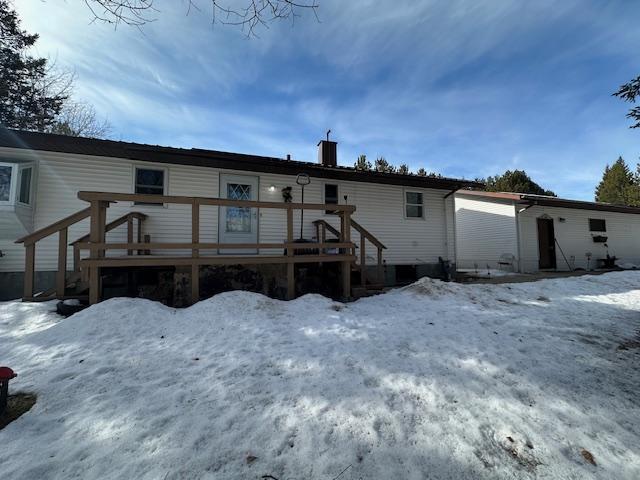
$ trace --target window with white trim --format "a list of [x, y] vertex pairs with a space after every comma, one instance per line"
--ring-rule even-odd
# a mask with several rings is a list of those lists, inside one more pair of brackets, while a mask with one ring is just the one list
[[423, 193], [410, 191], [405, 191], [405, 214], [406, 218], [424, 218], [424, 214]]
[[[155, 195], [159, 195], [161, 196], [165, 194], [166, 178], [166, 171], [163, 169], [139, 167], [135, 167], [134, 180], [134, 191], [136, 194]], [[137, 204], [157, 205], [161, 202], [134, 202]]]

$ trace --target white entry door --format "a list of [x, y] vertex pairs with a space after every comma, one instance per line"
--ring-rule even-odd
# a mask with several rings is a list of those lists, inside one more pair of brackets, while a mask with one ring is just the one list
[[[258, 209], [241, 207], [219, 207], [219, 243], [258, 243]], [[258, 195], [259, 181], [258, 177], [240, 175], [220, 174], [220, 198], [258, 201]], [[257, 254], [257, 249], [220, 249], [219, 254]]]

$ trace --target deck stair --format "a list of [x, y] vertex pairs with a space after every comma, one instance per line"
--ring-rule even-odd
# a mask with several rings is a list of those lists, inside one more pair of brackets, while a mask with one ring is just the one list
[[[356, 245], [358, 261], [352, 263], [351, 269], [352, 271], [352, 296], [358, 298], [365, 296], [369, 296], [383, 291], [385, 286], [384, 271], [383, 250], [387, 248], [380, 240], [352, 218], [350, 220], [350, 227], [357, 231], [360, 237], [360, 243], [359, 247]], [[321, 244], [331, 240], [338, 241], [342, 238], [340, 231], [325, 220], [320, 219], [313, 222], [316, 229], [316, 237]], [[376, 272], [373, 279], [368, 274], [370, 269], [366, 268], [366, 243], [368, 240], [376, 249], [377, 253]], [[327, 240], [327, 233], [330, 233], [334, 238]]]

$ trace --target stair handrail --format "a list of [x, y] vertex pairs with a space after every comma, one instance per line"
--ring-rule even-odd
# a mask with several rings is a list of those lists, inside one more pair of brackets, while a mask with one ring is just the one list
[[387, 249], [387, 247], [381, 242], [372, 234], [362, 226], [358, 223], [355, 220], [351, 219], [351, 226], [359, 232], [361, 236], [365, 236], [370, 242], [380, 249]]
[[[24, 243], [25, 251], [25, 266], [23, 300], [34, 300], [35, 254], [35, 249], [37, 242], [58, 232], [58, 265], [56, 276], [55, 297], [60, 298], [64, 297], [66, 285], [67, 261], [68, 231], [69, 227], [91, 216], [91, 207], [88, 207], [16, 240], [17, 244]], [[132, 237], [132, 223], [134, 219], [138, 219], [138, 233], [140, 233], [140, 223], [148, 216], [140, 212], [130, 212], [109, 223], [106, 227], [106, 231], [112, 230], [126, 222], [128, 223], [128, 237]], [[88, 239], [88, 234], [69, 244], [74, 247], [74, 271], [79, 272], [79, 260], [80, 253], [79, 244]]]
[[[108, 232], [125, 223], [129, 218], [141, 220], [141, 221], [145, 220], [148, 216], [141, 212], [130, 212], [112, 221], [105, 226], [105, 233]], [[77, 239], [69, 244], [71, 246], [80, 243], [88, 242], [90, 238], [90, 234], [89, 233]]]
[[[142, 232], [141, 223], [149, 216], [141, 212], [132, 211], [127, 213], [105, 225], [105, 233], [110, 231], [127, 222], [127, 239], [128, 243], [133, 243], [133, 220], [138, 220], [137, 237], [137, 242], [141, 244], [142, 238]], [[73, 247], [74, 269], [75, 273], [80, 271], [80, 258], [81, 244], [89, 242], [90, 238], [90, 234], [89, 233], [68, 244]], [[133, 250], [128, 250], [127, 252], [128, 256], [133, 254]]]
[[17, 240], [15, 243], [22, 243], [25, 247], [25, 266], [23, 296], [23, 300], [33, 299], [34, 295], [35, 255], [35, 248], [37, 242], [55, 233], [59, 234], [58, 247], [58, 267], [56, 275], [56, 296], [64, 296], [66, 276], [67, 248], [68, 228], [73, 225], [89, 217], [91, 213], [91, 208], [85, 208], [58, 221], [51, 224]]
[[[352, 218], [350, 220], [350, 226], [360, 233], [360, 265], [358, 266], [360, 271], [361, 285], [366, 287], [366, 273], [365, 269], [366, 265], [365, 240], [369, 240], [377, 249], [377, 260], [378, 280], [380, 284], [384, 284], [384, 269], [381, 251], [388, 248], [381, 242], [370, 232]], [[325, 242], [325, 236], [327, 230], [340, 239], [340, 232], [324, 219], [319, 219], [312, 222], [316, 228], [318, 239], [321, 243]]]
[[324, 220], [320, 219], [312, 222], [316, 227], [317, 229], [320, 225], [322, 226], [333, 234], [339, 239], [340, 237], [340, 233], [338, 229], [337, 229], [327, 222]]
[[47, 237], [64, 229], [89, 217], [91, 212], [90, 208], [86, 208], [38, 230], [15, 241], [17, 244], [21, 243], [25, 244], [26, 247], [37, 242], [42, 239]]

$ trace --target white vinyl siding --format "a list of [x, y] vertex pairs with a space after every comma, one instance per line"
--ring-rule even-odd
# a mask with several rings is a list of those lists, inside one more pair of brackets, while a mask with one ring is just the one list
[[[338, 203], [350, 203], [356, 206], [354, 218], [389, 248], [382, 253], [387, 264], [408, 264], [437, 263], [439, 257], [453, 261], [453, 209], [445, 210], [447, 190], [423, 189], [410, 189], [422, 193], [425, 222], [404, 218], [405, 199], [403, 186], [351, 182], [332, 181], [339, 189]], [[134, 188], [132, 176], [135, 166], [140, 166], [141, 162], [123, 159], [37, 151], [38, 171], [33, 186], [35, 206], [34, 229], [40, 229], [88, 206], [76, 197], [80, 190], [132, 193]], [[301, 201], [300, 188], [295, 182], [295, 176], [144, 162], [144, 167], [165, 169], [167, 195], [217, 197], [219, 190], [219, 176], [221, 172], [234, 174], [260, 176], [259, 200], [282, 202], [281, 188], [291, 186], [294, 203]], [[191, 206], [168, 204], [163, 210], [154, 205], [133, 205], [129, 202], [117, 202], [107, 209], [108, 222], [130, 211], [139, 211], [149, 215], [143, 226], [144, 233], [151, 235], [151, 240], [159, 242], [185, 242], [190, 240], [191, 224]], [[259, 213], [259, 241], [264, 243], [283, 242], [286, 237], [286, 214], [284, 210], [261, 209]], [[0, 258], [0, 271], [22, 271], [24, 267], [24, 247], [9, 241], [0, 241], [0, 249], [7, 256]], [[36, 251], [36, 270], [56, 270], [57, 238], [53, 236], [38, 243]], [[201, 206], [201, 242], [216, 242], [218, 237], [218, 208], [213, 206]], [[312, 220], [323, 219], [339, 228], [339, 216], [326, 215], [323, 211], [305, 210], [304, 238], [315, 238], [315, 231]], [[305, 187], [305, 203], [323, 203], [325, 180], [313, 177], [310, 184]], [[88, 219], [69, 229], [69, 242], [88, 232]], [[126, 228], [121, 227], [108, 234], [107, 241], [126, 241]], [[23, 156], [31, 160], [35, 154], [13, 149], [0, 149], [0, 155]], [[376, 248], [367, 242], [367, 263], [376, 263]], [[294, 232], [300, 232], [300, 211], [294, 212]], [[353, 228], [352, 239], [359, 246], [359, 236]], [[72, 249], [69, 249], [69, 268], [72, 260]], [[261, 250], [262, 254], [277, 253], [273, 251]], [[176, 252], [164, 251], [155, 253], [171, 254]], [[111, 252], [118, 255], [124, 252]]]
[[[519, 218], [521, 237], [522, 267], [525, 272], [534, 272], [538, 270], [538, 247], [536, 218], [546, 214], [553, 219], [555, 235], [559, 245], [556, 249], [556, 262], [558, 270], [569, 270], [569, 267], [586, 269], [588, 265], [586, 254], [588, 251], [593, 255], [589, 266], [594, 269], [597, 258], [606, 258], [607, 248], [604, 243], [595, 243], [592, 236], [601, 235], [607, 236], [608, 251], [611, 256], [615, 256], [625, 262], [640, 264], [640, 215], [614, 212], [534, 206], [521, 213]], [[594, 219], [604, 219], [606, 224], [606, 232], [590, 232], [589, 218]], [[560, 218], [565, 219], [561, 223]]]
[[[556, 264], [558, 270], [597, 268], [597, 259], [604, 259], [608, 253], [627, 263], [640, 264], [640, 215], [605, 211], [534, 206], [526, 209], [506, 200], [473, 197], [462, 193], [456, 194], [456, 254], [458, 268], [473, 268], [476, 263], [479, 268], [494, 266], [502, 254], [512, 254], [517, 258], [519, 250], [519, 270], [524, 273], [538, 272], [539, 268], [537, 218], [543, 216], [553, 219], [555, 236], [558, 243], [556, 247]], [[605, 220], [606, 232], [590, 231], [590, 219]], [[606, 244], [593, 242], [593, 237], [599, 235], [608, 237]], [[591, 262], [587, 258], [587, 253], [591, 253]]]
[[466, 197], [462, 194], [456, 194], [455, 202], [456, 244], [457, 268], [462, 269], [477, 268], [499, 268], [498, 263], [502, 255], [513, 255], [517, 262], [518, 255], [515, 210], [513, 202], [492, 202]]

